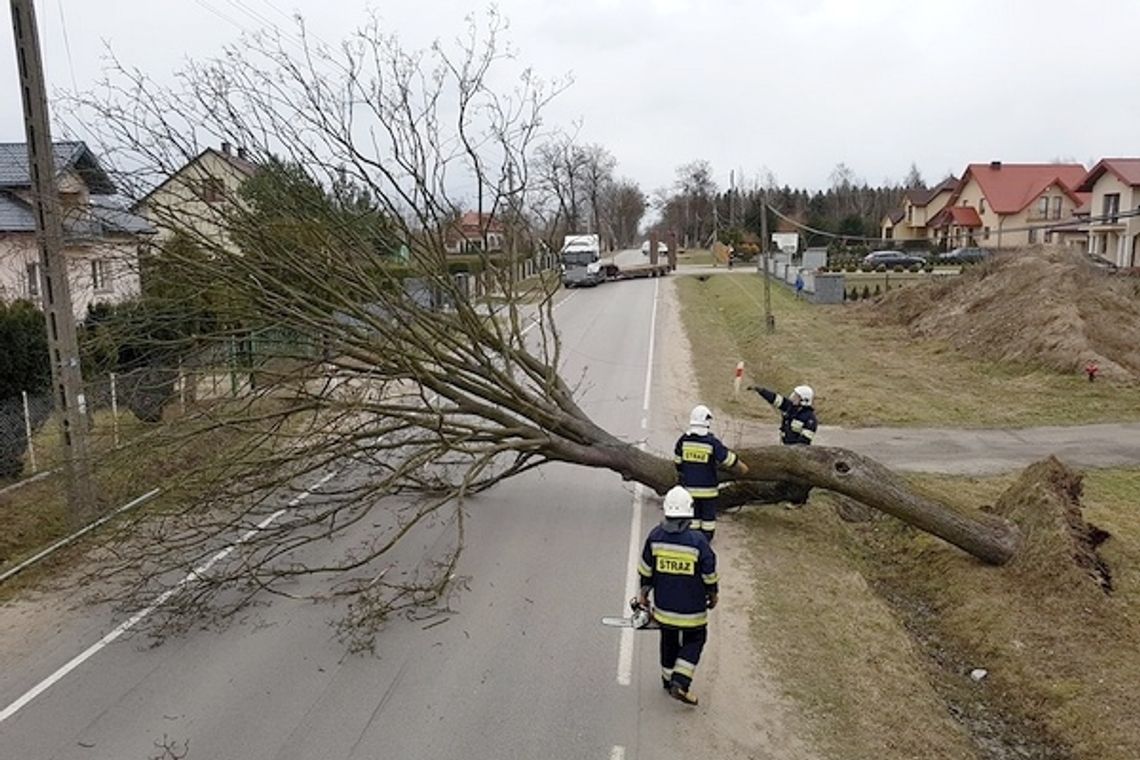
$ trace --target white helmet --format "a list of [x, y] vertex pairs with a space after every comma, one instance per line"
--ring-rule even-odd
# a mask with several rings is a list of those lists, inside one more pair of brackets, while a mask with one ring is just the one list
[[693, 498], [684, 487], [678, 485], [670, 489], [665, 496], [663, 501], [664, 517], [672, 519], [688, 519], [694, 517], [693, 504]]
[[702, 404], [694, 407], [690, 413], [689, 428], [688, 432], [695, 434], [704, 434], [708, 432], [713, 418], [711, 411], [708, 407]]
[[800, 397], [802, 404], [810, 406], [813, 402], [814, 396], [814, 390], [809, 386], [805, 385], [801, 385], [794, 388], [793, 392]]

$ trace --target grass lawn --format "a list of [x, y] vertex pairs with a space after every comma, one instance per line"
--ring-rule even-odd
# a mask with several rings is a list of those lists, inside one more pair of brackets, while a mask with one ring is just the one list
[[[1132, 759], [1140, 756], [1140, 534], [1140, 470], [1099, 470], [1086, 474], [1083, 501], [1086, 518], [1113, 535], [1099, 550], [1112, 572], [1114, 591], [1106, 596], [1089, 578], [1054, 575], [1051, 568], [990, 568], [938, 540], [887, 518], [856, 526], [839, 521], [825, 493], [801, 511], [757, 510], [738, 516], [749, 531], [758, 592], [751, 626], [758, 646], [767, 653], [787, 694], [812, 715], [821, 746], [842, 758], [976, 757], [963, 749], [964, 729], [951, 718], [942, 700], [968, 715], [964, 722], [1005, 746], [1027, 740], [1035, 753], [1009, 757]], [[948, 503], [971, 508], [994, 501], [1014, 480], [1013, 476], [980, 479], [923, 475], [910, 478], [916, 487]], [[989, 676], [979, 685], [967, 675], [975, 667], [986, 668]]]
[[[174, 508], [187, 503], [208, 484], [208, 478], [194, 477], [248, 450], [253, 433], [235, 428], [219, 428], [188, 436], [192, 421], [176, 419], [163, 424], [162, 433], [141, 438], [116, 450], [102, 446], [93, 466], [97, 503], [91, 519], [121, 506], [157, 486], [162, 486], [165, 492], [139, 507], [139, 511], [155, 511]], [[8, 567], [68, 535], [76, 529], [69, 517], [65, 480], [62, 473], [57, 473], [0, 496], [0, 567]], [[69, 563], [89, 546], [95, 535], [91, 533], [81, 541], [61, 551], [0, 586], [0, 603], [10, 598]], [[152, 429], [135, 422], [138, 429]]]
[[913, 340], [902, 327], [870, 325], [848, 306], [815, 306], [796, 300], [790, 290], [774, 282], [771, 289], [777, 331], [771, 336], [764, 329], [761, 276], [743, 274], [675, 277], [701, 395], [709, 403], [736, 417], [772, 420], [771, 410], [748, 394], [734, 400], [732, 393], [733, 370], [738, 360], [745, 360], [745, 384], [756, 383], [785, 392], [803, 382], [815, 387], [817, 408], [823, 424], [854, 426], [1020, 427], [1140, 419], [1140, 387], [1101, 382], [1091, 385], [1081, 376], [1060, 374], [1047, 369], [986, 363], [965, 356], [946, 344]]
[[710, 266], [714, 264], [714, 257], [710, 249], [687, 249], [683, 252], [678, 252], [678, 265], [691, 265]]

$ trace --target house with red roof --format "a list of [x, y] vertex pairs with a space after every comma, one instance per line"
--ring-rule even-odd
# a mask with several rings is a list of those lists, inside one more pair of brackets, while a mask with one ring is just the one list
[[993, 248], [1009, 248], [1044, 243], [1061, 243], [1063, 237], [1070, 243], [1075, 212], [1088, 202], [1088, 193], [1079, 189], [1088, 172], [1081, 164], [1007, 164], [995, 161], [988, 164], [979, 163], [968, 166], [946, 206], [927, 226], [933, 238], [940, 247], [979, 246]]
[[499, 219], [488, 213], [469, 212], [462, 213], [446, 232], [445, 247], [448, 253], [486, 252], [491, 253], [503, 251], [505, 241], [505, 227]]
[[1078, 186], [1078, 191], [1089, 194], [1088, 252], [1110, 260], [1119, 267], [1140, 267], [1140, 216], [1121, 216], [1128, 213], [1140, 211], [1140, 158], [1105, 158], [1097, 163]]
[[958, 185], [958, 178], [951, 176], [932, 188], [909, 189], [904, 192], [902, 206], [885, 216], [881, 223], [881, 236], [883, 240], [924, 240], [928, 238], [927, 223], [941, 211]]

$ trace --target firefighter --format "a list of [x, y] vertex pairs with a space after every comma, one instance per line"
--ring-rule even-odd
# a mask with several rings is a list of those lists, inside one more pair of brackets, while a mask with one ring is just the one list
[[692, 529], [694, 499], [682, 486], [674, 486], [664, 497], [664, 520], [648, 534], [638, 566], [641, 585], [637, 603], [648, 609], [652, 592], [652, 616], [661, 628], [660, 653], [662, 687], [676, 700], [695, 706], [699, 702], [691, 688], [693, 676], [707, 637], [708, 610], [715, 608], [718, 598], [718, 580], [715, 554], [702, 532]]
[[[818, 422], [813, 406], [814, 392], [810, 386], [802, 385], [795, 387], [791, 395], [786, 398], [780, 394], [756, 385], [748, 387], [757, 393], [780, 412], [782, 416], [780, 431], [781, 443], [788, 446], [811, 445], [817, 432]], [[792, 483], [784, 483], [790, 508], [802, 507], [807, 501], [810, 487]]]
[[711, 543], [715, 534], [718, 497], [718, 468], [722, 467], [744, 475], [747, 471], [747, 466], [715, 436], [710, 433], [712, 414], [706, 405], [698, 405], [691, 410], [688, 431], [678, 439], [675, 445], [674, 460], [677, 470], [679, 482], [694, 499], [695, 525]]

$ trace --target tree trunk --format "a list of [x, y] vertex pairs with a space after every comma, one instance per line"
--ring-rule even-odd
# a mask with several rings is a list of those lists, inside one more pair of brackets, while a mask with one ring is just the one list
[[[788, 489], [781, 487], [789, 482], [834, 491], [888, 514], [950, 543], [988, 564], [1003, 565], [1014, 556], [1020, 545], [1021, 535], [1015, 525], [995, 515], [979, 512], [967, 514], [931, 500], [912, 490], [904, 480], [887, 468], [871, 459], [839, 447], [771, 446], [741, 450], [736, 453], [750, 470], [744, 477], [724, 475], [733, 480], [721, 490], [721, 509], [752, 503], [773, 503], [784, 499]], [[618, 473], [625, 479], [640, 482], [660, 495], [676, 484], [675, 466], [669, 459], [651, 454], [606, 434], [606, 441], [588, 446], [564, 442], [559, 442], [557, 459], [609, 469]]]

